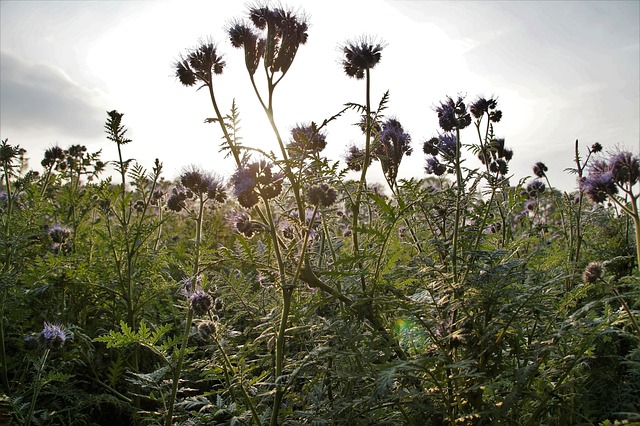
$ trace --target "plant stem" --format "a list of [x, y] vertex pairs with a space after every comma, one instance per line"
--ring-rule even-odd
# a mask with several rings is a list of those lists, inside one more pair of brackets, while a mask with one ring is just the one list
[[50, 352], [50, 348], [47, 348], [44, 353], [41, 359], [40, 366], [39, 364], [35, 382], [35, 387], [26, 421], [25, 422], [25, 426], [30, 426], [38, 394], [41, 388], [41, 383], [40, 383], [42, 371], [43, 371], [47, 358]]

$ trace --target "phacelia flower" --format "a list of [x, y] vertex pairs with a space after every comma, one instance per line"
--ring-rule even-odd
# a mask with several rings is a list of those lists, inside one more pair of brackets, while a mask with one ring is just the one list
[[183, 186], [203, 199], [205, 196], [208, 200], [212, 200], [222, 204], [226, 199], [226, 192], [222, 180], [210, 172], [206, 172], [194, 166], [190, 166], [181, 173], [180, 177], [180, 181]]
[[527, 193], [529, 197], [534, 198], [538, 197], [540, 195], [544, 192], [546, 188], [545, 184], [541, 181], [536, 179], [528, 184], [526, 190]]
[[312, 205], [322, 207], [328, 207], [335, 203], [337, 198], [337, 194], [336, 190], [325, 183], [322, 183], [318, 185], [312, 186], [307, 190], [306, 194], [308, 202]]
[[497, 100], [492, 98], [487, 99], [480, 96], [476, 101], [471, 104], [469, 109], [472, 115], [478, 120], [482, 119], [482, 118], [486, 113], [489, 117], [489, 120], [493, 122], [499, 122], [502, 116], [502, 111], [496, 110], [497, 104]]
[[399, 121], [395, 119], [389, 119], [382, 124], [382, 129], [378, 135], [377, 144], [374, 151], [376, 158], [380, 160], [382, 166], [383, 172], [389, 180], [394, 181], [397, 177], [399, 166], [404, 155], [410, 156], [413, 150], [411, 146], [411, 136], [405, 132]]
[[541, 162], [537, 162], [533, 167], [533, 174], [539, 178], [543, 178], [548, 170], [547, 166], [543, 163]]
[[71, 235], [71, 231], [69, 228], [56, 224], [47, 230], [48, 233], [51, 239], [54, 243], [62, 244], [66, 242]]
[[603, 148], [602, 146], [599, 142], [595, 142], [591, 147], [591, 151], [592, 153], [596, 153], [601, 152]]
[[[348, 169], [355, 171], [360, 171], [362, 170], [365, 158], [365, 150], [361, 149], [354, 145], [351, 145], [345, 155], [345, 160], [347, 164]], [[367, 166], [371, 163], [371, 156], [369, 159], [369, 163]]]
[[315, 123], [298, 125], [291, 130], [291, 142], [286, 146], [289, 153], [295, 157], [302, 157], [308, 154], [317, 153], [321, 152], [326, 146], [326, 135], [318, 130]]
[[370, 37], [362, 37], [356, 40], [348, 41], [342, 48], [343, 55], [342, 64], [343, 68], [347, 76], [362, 80], [366, 75], [366, 71], [372, 69], [377, 65], [381, 58], [381, 53], [385, 45]]
[[206, 313], [212, 308], [213, 304], [213, 299], [210, 294], [200, 289], [193, 292], [189, 297], [189, 305], [193, 310], [193, 312], [197, 317]]
[[425, 172], [428, 174], [434, 174], [437, 176], [443, 175], [446, 171], [446, 166], [438, 161], [437, 157], [431, 157], [426, 160]]
[[55, 147], [50, 148], [45, 151], [44, 158], [41, 162], [42, 167], [51, 167], [58, 164], [64, 160], [66, 155], [64, 150], [58, 146], [53, 146]]
[[238, 232], [242, 234], [248, 238], [250, 238], [257, 232], [265, 228], [264, 224], [252, 220], [251, 216], [245, 211], [241, 211], [231, 217], [233, 224]]
[[620, 185], [628, 184], [632, 186], [635, 185], [640, 177], [640, 161], [638, 157], [629, 152], [622, 151], [624, 152], [619, 152], [612, 156], [610, 163], [612, 174], [615, 181]]
[[186, 56], [182, 57], [174, 64], [176, 71], [176, 76], [184, 86], [193, 86], [199, 80], [205, 84], [211, 84], [213, 74], [222, 74], [225, 63], [222, 59], [222, 55], [218, 54], [216, 44], [210, 40], [205, 40], [197, 47], [189, 51]]
[[272, 164], [262, 160], [250, 164], [243, 168], [237, 170], [231, 178], [231, 182], [234, 187], [234, 193], [237, 198], [240, 205], [246, 208], [250, 208], [256, 205], [259, 201], [259, 195], [266, 199], [270, 199], [274, 198], [280, 194], [282, 190], [283, 175], [280, 173], [272, 173]]
[[62, 326], [58, 324], [52, 324], [45, 322], [44, 327], [42, 333], [42, 337], [44, 341], [46, 348], [51, 349], [57, 350], [61, 348], [65, 342], [68, 336], [66, 330], [64, 330]]
[[191, 198], [187, 192], [183, 190], [178, 190], [177, 188], [173, 188], [173, 189], [167, 200], [166, 204], [168, 209], [175, 212], [179, 212], [186, 207], [186, 199]]
[[471, 117], [467, 110], [467, 109], [462, 97], [458, 97], [458, 99], [454, 101], [450, 96], [445, 101], [440, 103], [440, 106], [436, 107], [435, 109], [439, 119], [439, 125], [446, 133], [456, 129], [460, 130], [465, 128], [471, 124]]
[[603, 274], [603, 267], [602, 263], [598, 262], [591, 262], [586, 267], [582, 277], [584, 282], [588, 284], [594, 284], [597, 280], [602, 278]]
[[615, 195], [618, 191], [612, 172], [611, 171], [600, 174], [591, 175], [588, 177], [583, 179], [580, 183], [580, 187], [594, 203], [601, 203], [607, 200], [607, 196]]
[[423, 152], [427, 155], [432, 155], [434, 156], [438, 154], [438, 150], [437, 148], [438, 142], [438, 138], [435, 137], [428, 140], [426, 140], [423, 144]]
[[458, 144], [458, 141], [456, 136], [450, 133], [446, 133], [444, 134], [438, 135], [437, 139], [438, 139], [437, 147], [438, 151], [445, 159], [450, 160], [454, 159], [456, 154], [456, 148]]

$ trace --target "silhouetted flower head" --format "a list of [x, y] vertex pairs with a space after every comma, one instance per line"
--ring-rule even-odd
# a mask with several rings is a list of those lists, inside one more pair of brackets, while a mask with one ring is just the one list
[[259, 194], [266, 199], [274, 198], [280, 194], [282, 190], [283, 175], [280, 173], [272, 173], [272, 164], [263, 160], [248, 164], [246, 167], [237, 170], [231, 178], [231, 182], [234, 187], [234, 193], [241, 205], [246, 208], [250, 208], [254, 206], [259, 202]]
[[295, 157], [302, 157], [309, 153], [320, 153], [326, 146], [326, 135], [318, 130], [314, 122], [310, 124], [298, 125], [291, 130], [291, 142], [286, 146], [289, 153]]
[[232, 45], [237, 48], [243, 48], [245, 52], [245, 63], [250, 74], [254, 74], [262, 58], [265, 62], [266, 68], [273, 72], [281, 71], [284, 75], [288, 70], [294, 59], [300, 45], [306, 43], [308, 36], [308, 25], [306, 17], [291, 10], [280, 7], [272, 7], [265, 3], [249, 7], [248, 14], [249, 22], [235, 21], [227, 29]]
[[439, 125], [446, 133], [456, 129], [460, 130], [465, 128], [471, 124], [471, 117], [467, 110], [467, 109], [462, 97], [458, 96], [457, 100], [453, 100], [450, 96], [445, 101], [441, 102], [439, 106], [435, 108], [437, 114], [439, 119]]
[[486, 114], [489, 116], [489, 120], [493, 122], [499, 122], [502, 116], [502, 112], [500, 110], [496, 110], [497, 104], [497, 100], [492, 98], [487, 99], [480, 96], [476, 101], [471, 104], [469, 109], [471, 113], [475, 118], [479, 120]]
[[538, 197], [540, 195], [544, 192], [546, 188], [545, 184], [541, 181], [536, 179], [528, 184], [526, 190], [527, 193], [529, 197], [534, 198]]
[[58, 146], [54, 146], [46, 150], [44, 154], [44, 158], [41, 162], [42, 167], [51, 167], [58, 164], [64, 160], [66, 155], [64, 150]]
[[238, 232], [242, 234], [248, 238], [250, 238], [258, 231], [264, 229], [264, 225], [259, 222], [253, 221], [250, 215], [245, 211], [240, 211], [232, 216], [232, 221], [234, 226]]
[[179, 212], [186, 207], [186, 199], [191, 198], [187, 192], [183, 190], [178, 190], [177, 188], [173, 188], [173, 189], [167, 200], [166, 204], [168, 209], [175, 212]]
[[457, 137], [453, 134], [449, 133], [446, 133], [438, 135], [437, 140], [437, 149], [440, 154], [447, 160], [451, 160], [455, 158], [457, 145], [458, 144]]
[[439, 142], [437, 137], [435, 137], [428, 140], [426, 140], [423, 144], [423, 152], [428, 155], [433, 155], [433, 156], [437, 155], [439, 151], [438, 150], [437, 146]]
[[[361, 171], [362, 169], [365, 158], [365, 151], [359, 148], [352, 144], [348, 149], [347, 153], [345, 155], [345, 160], [349, 169], [355, 171]], [[371, 162], [371, 156], [369, 159], [369, 165]]]
[[46, 348], [56, 350], [60, 349], [64, 344], [68, 336], [66, 331], [61, 325], [57, 324], [51, 324], [45, 321], [42, 333], [42, 337]]
[[437, 157], [429, 157], [426, 161], [425, 172], [428, 174], [434, 174], [437, 176], [443, 175], [446, 171], [446, 166], [438, 161]]
[[380, 160], [383, 171], [389, 180], [394, 181], [397, 176], [399, 166], [404, 155], [410, 156], [412, 152], [411, 139], [409, 134], [405, 132], [402, 126], [398, 120], [390, 118], [382, 124], [382, 130], [378, 133], [377, 144], [374, 151], [376, 158]]
[[210, 40], [203, 40], [199, 46], [187, 52], [186, 56], [181, 57], [174, 65], [176, 69], [176, 75], [182, 84], [186, 86], [193, 86], [199, 80], [205, 84], [211, 84], [213, 74], [222, 74], [225, 63], [222, 59], [222, 55], [218, 54], [216, 44]]
[[202, 170], [194, 166], [190, 166], [183, 171], [180, 176], [180, 181], [183, 186], [195, 194], [200, 197], [205, 197], [210, 200], [220, 203], [224, 202], [226, 199], [226, 192], [222, 180], [213, 174]]
[[640, 161], [638, 157], [629, 152], [623, 151], [615, 154], [611, 157], [610, 164], [612, 174], [615, 181], [621, 186], [627, 184], [632, 186], [635, 185], [640, 177]]
[[508, 172], [508, 165], [506, 161], [502, 158], [498, 158], [490, 163], [489, 168], [490, 172], [496, 173], [503, 176], [507, 174]]
[[603, 274], [603, 267], [602, 263], [598, 262], [592, 262], [587, 265], [583, 274], [583, 281], [588, 284], [592, 284], [598, 281], [597, 280], [602, 278]]
[[200, 289], [193, 292], [189, 297], [189, 304], [193, 311], [194, 315], [199, 316], [204, 314], [208, 312], [212, 307], [213, 303], [213, 299], [210, 294], [203, 290]]
[[541, 162], [537, 162], [533, 167], [533, 174], [539, 178], [543, 178], [548, 170], [547, 166], [543, 163]]
[[581, 180], [580, 187], [594, 203], [601, 203], [607, 200], [607, 196], [615, 195], [618, 191], [613, 175], [612, 171], [606, 171], [608, 172], [592, 174], [588, 177]]
[[373, 69], [381, 59], [381, 53], [385, 45], [370, 37], [364, 36], [356, 40], [348, 41], [342, 48], [343, 55], [342, 64], [345, 72], [349, 77], [353, 77], [357, 79], [363, 79], [366, 74], [366, 70]]
[[13, 146], [8, 144], [8, 139], [4, 139], [0, 144], [0, 163], [5, 163], [10, 166], [13, 162], [13, 160], [23, 157], [26, 152], [26, 150], [19, 147], [19, 145]]
[[337, 199], [337, 194], [336, 190], [325, 183], [321, 183], [321, 184], [309, 187], [306, 193], [307, 201], [312, 205], [322, 207], [328, 207], [335, 203]]
[[597, 153], [601, 152], [603, 148], [601, 144], [597, 142], [595, 142], [591, 147], [591, 152], [593, 153]]

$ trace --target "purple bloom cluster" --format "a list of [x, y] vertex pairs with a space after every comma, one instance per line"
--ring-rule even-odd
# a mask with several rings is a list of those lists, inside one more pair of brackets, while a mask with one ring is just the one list
[[592, 162], [589, 168], [589, 175], [580, 181], [580, 189], [585, 192], [590, 199], [596, 203], [602, 203], [610, 196], [617, 194], [619, 188], [632, 187], [640, 180], [640, 159], [636, 156], [629, 152], [623, 151], [612, 154], [608, 161], [601, 160]]
[[484, 115], [488, 115], [490, 122], [499, 122], [502, 117], [502, 111], [497, 109], [497, 100], [492, 98], [487, 99], [480, 96], [475, 102], [470, 105], [469, 109], [471, 113], [477, 120], [481, 120]]
[[305, 17], [298, 15], [291, 10], [280, 7], [271, 8], [264, 5], [258, 5], [249, 8], [248, 12], [249, 22], [239, 20], [232, 23], [227, 30], [232, 46], [238, 48], [243, 48], [245, 53], [245, 65], [252, 76], [255, 72], [262, 58], [266, 68], [273, 72], [279, 71], [283, 73], [287, 72], [293, 61], [300, 45], [306, 43], [308, 36], [308, 25]]
[[533, 167], [533, 174], [539, 178], [543, 178], [548, 170], [547, 166], [543, 163], [541, 162], [537, 162]]
[[312, 122], [311, 124], [299, 125], [295, 126], [291, 131], [291, 142], [287, 145], [287, 149], [290, 155], [298, 159], [304, 158], [307, 155], [321, 152], [326, 146], [326, 135], [318, 130], [316, 124]]
[[382, 129], [377, 136], [377, 143], [374, 152], [375, 157], [380, 160], [382, 167], [384, 173], [390, 181], [395, 181], [398, 173], [399, 166], [404, 155], [410, 156], [413, 150], [411, 146], [411, 136], [405, 132], [400, 122], [395, 119], [391, 118], [382, 123]]
[[201, 198], [205, 197], [209, 200], [213, 200], [219, 203], [226, 201], [226, 192], [222, 180], [212, 174], [213, 173], [206, 172], [194, 166], [190, 166], [188, 169], [184, 170], [180, 176], [180, 181], [183, 186], [197, 196]]
[[68, 336], [66, 330], [64, 330], [62, 326], [58, 324], [51, 324], [45, 321], [42, 333], [42, 337], [46, 348], [56, 350], [60, 349], [64, 344]]
[[192, 293], [189, 297], [189, 305], [193, 311], [196, 316], [202, 315], [208, 312], [213, 306], [214, 301], [211, 295], [203, 290], [199, 289]]
[[343, 53], [342, 66], [347, 76], [362, 80], [366, 76], [366, 71], [374, 68], [379, 62], [381, 58], [381, 53], [385, 45], [370, 37], [362, 37], [356, 40], [348, 41], [342, 48]]
[[256, 205], [259, 201], [259, 195], [266, 199], [272, 199], [279, 195], [282, 190], [283, 175], [280, 173], [272, 173], [272, 164], [263, 160], [251, 163], [243, 168], [238, 169], [231, 178], [231, 182], [234, 187], [234, 193], [237, 198], [240, 205], [246, 208], [250, 208]]
[[198, 80], [206, 84], [211, 84], [213, 74], [222, 74], [225, 63], [222, 59], [222, 55], [218, 54], [216, 44], [210, 40], [205, 40], [199, 46], [189, 51], [185, 57], [181, 57], [174, 65], [176, 69], [176, 75], [182, 84], [186, 86], [194, 86]]
[[[428, 156], [426, 161], [425, 172], [428, 174], [433, 174], [440, 176], [446, 172], [447, 168], [444, 163], [452, 163], [455, 159], [458, 141], [456, 136], [451, 133], [444, 133], [430, 139], [423, 143], [423, 152]], [[444, 162], [443, 163], [436, 157], [438, 154]]]
[[536, 179], [528, 184], [526, 188], [526, 193], [531, 199], [539, 197], [546, 189], [545, 183], [541, 181]]
[[464, 102], [463, 97], [459, 97], [455, 100], [449, 97], [438, 106], [435, 109], [438, 116], [440, 126], [446, 133], [456, 129], [460, 130], [465, 128], [471, 124], [471, 117]]
[[509, 149], [505, 148], [505, 141], [502, 137], [501, 138], [493, 139], [485, 146], [483, 148], [478, 155], [478, 157], [483, 164], [488, 164], [490, 172], [499, 174], [503, 176], [508, 173], [508, 162], [513, 158], [513, 151]]
[[335, 203], [337, 199], [337, 194], [336, 190], [325, 183], [319, 183], [321, 184], [309, 187], [306, 193], [307, 201], [312, 205], [322, 207], [328, 207]]

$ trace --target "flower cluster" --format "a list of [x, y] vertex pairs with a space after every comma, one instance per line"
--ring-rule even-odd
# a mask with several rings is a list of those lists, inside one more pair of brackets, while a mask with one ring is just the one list
[[601, 160], [593, 162], [589, 168], [589, 175], [580, 181], [580, 189], [586, 193], [593, 202], [598, 203], [604, 202], [608, 197], [617, 194], [619, 188], [625, 189], [634, 186], [640, 179], [640, 159], [636, 156], [629, 152], [621, 151], [612, 155], [608, 161]]
[[545, 183], [537, 179], [529, 183], [526, 188], [526, 193], [530, 199], [539, 197], [546, 189]]
[[256, 205], [259, 201], [259, 195], [266, 199], [272, 199], [279, 195], [282, 190], [283, 175], [280, 173], [272, 173], [272, 164], [262, 160], [255, 162], [251, 163], [245, 167], [238, 169], [231, 178], [231, 182], [234, 187], [234, 193], [237, 198], [240, 205], [246, 208], [250, 208]]
[[194, 86], [198, 80], [206, 85], [210, 85], [214, 74], [222, 74], [225, 63], [222, 59], [222, 55], [218, 54], [216, 44], [210, 40], [205, 40], [197, 47], [188, 52], [186, 57], [182, 57], [174, 64], [176, 71], [176, 76], [184, 86]]
[[489, 117], [490, 122], [499, 122], [502, 117], [502, 111], [497, 109], [497, 100], [492, 98], [487, 99], [480, 96], [477, 100], [470, 105], [469, 109], [474, 118], [479, 121], [486, 115]]
[[602, 278], [603, 272], [603, 267], [602, 263], [598, 262], [592, 262], [587, 265], [583, 274], [583, 281], [587, 284], [592, 284], [598, 281], [597, 280]]
[[533, 167], [533, 173], [536, 177], [541, 178], [545, 177], [546, 173], [548, 170], [547, 166], [543, 163], [541, 162], [537, 162]]
[[349, 77], [353, 77], [357, 79], [362, 79], [366, 76], [366, 71], [372, 69], [377, 65], [381, 58], [381, 53], [384, 47], [383, 42], [377, 42], [374, 38], [364, 36], [356, 40], [348, 41], [342, 48], [344, 56], [342, 60], [342, 65], [345, 72]]
[[485, 145], [478, 155], [478, 157], [483, 164], [488, 164], [490, 172], [505, 176], [508, 172], [508, 164], [513, 156], [513, 151], [505, 148], [505, 140], [502, 138], [492, 139], [486, 146]]
[[195, 315], [198, 316], [205, 314], [213, 307], [214, 301], [211, 295], [202, 289], [198, 289], [193, 292], [189, 297], [189, 305]]
[[252, 76], [257, 69], [262, 58], [266, 68], [272, 72], [278, 72], [286, 73], [290, 67], [300, 45], [306, 43], [308, 36], [308, 25], [305, 17], [297, 14], [291, 10], [280, 7], [271, 8], [265, 5], [257, 5], [249, 8], [248, 14], [249, 22], [238, 20], [232, 23], [227, 30], [232, 46], [236, 48], [243, 48], [245, 53], [245, 65]]
[[51, 227], [46, 229], [46, 231], [51, 239], [52, 242], [51, 249], [54, 253], [67, 252], [71, 250], [71, 244], [70, 239], [72, 232], [68, 227], [63, 226], [56, 224]]
[[219, 203], [223, 203], [226, 199], [226, 192], [222, 180], [211, 173], [202, 170], [194, 166], [190, 166], [181, 173], [180, 178], [180, 182], [186, 189], [190, 191], [198, 197], [202, 199], [213, 200]]
[[[445, 133], [432, 138], [424, 142], [423, 147], [423, 152], [428, 156], [426, 161], [425, 172], [428, 174], [434, 174], [439, 177], [447, 171], [447, 166], [444, 163], [451, 163], [455, 160], [456, 151], [458, 143], [457, 137], [450, 133]], [[444, 162], [443, 163], [435, 156], [439, 155]]]
[[309, 187], [306, 193], [307, 201], [312, 205], [322, 207], [328, 207], [335, 203], [337, 199], [337, 194], [336, 190], [325, 183], [321, 183], [321, 184]]
[[320, 153], [326, 146], [326, 135], [318, 130], [316, 124], [312, 122], [311, 124], [297, 125], [291, 131], [291, 141], [287, 146], [287, 150], [292, 157], [297, 159], [301, 159], [310, 154]]
[[67, 332], [61, 325], [57, 324], [52, 324], [45, 322], [41, 336], [47, 349], [51, 349], [56, 350], [60, 349], [64, 344], [68, 336]]
[[382, 124], [382, 130], [378, 133], [374, 153], [375, 157], [380, 160], [382, 167], [384, 173], [390, 181], [395, 181], [400, 163], [404, 155], [410, 156], [412, 152], [411, 139], [409, 134], [405, 132], [401, 124], [398, 120], [390, 118]]
[[460, 96], [455, 100], [449, 97], [437, 107], [435, 108], [439, 121], [439, 125], [446, 133], [454, 130], [460, 130], [465, 128], [471, 124], [471, 116], [467, 110], [463, 97]]
[[257, 232], [265, 229], [265, 225], [260, 222], [254, 221], [249, 214], [245, 211], [241, 211], [237, 213], [230, 216], [230, 221], [238, 232], [242, 234], [248, 238], [250, 238]]

